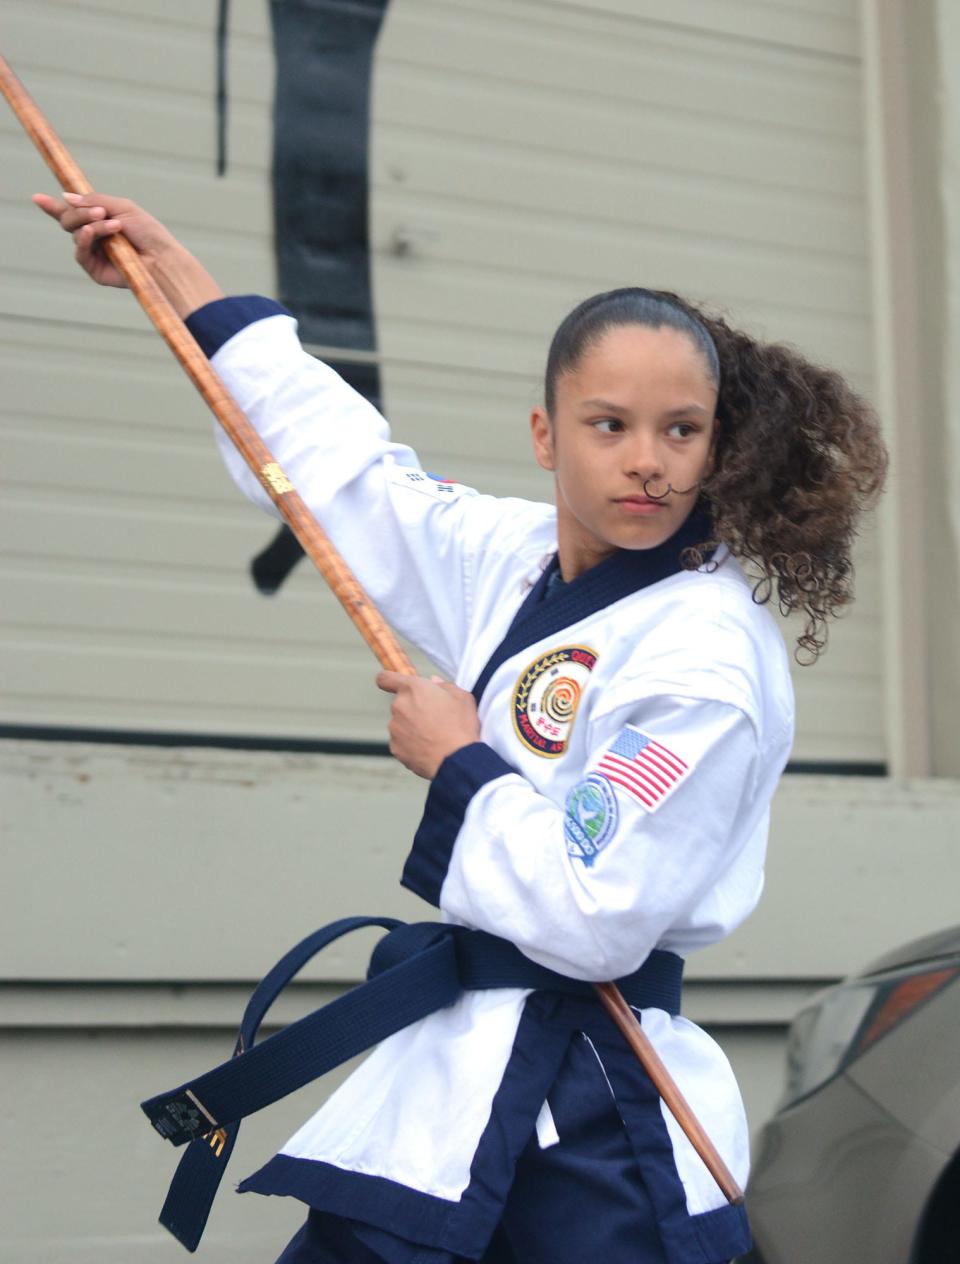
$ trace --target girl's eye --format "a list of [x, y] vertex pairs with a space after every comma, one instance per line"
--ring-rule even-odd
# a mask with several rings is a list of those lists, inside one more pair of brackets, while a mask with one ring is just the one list
[[616, 433], [623, 429], [623, 424], [619, 419], [613, 418], [604, 418], [593, 422], [593, 426], [602, 433], [609, 434]]
[[695, 433], [697, 428], [693, 423], [687, 422], [676, 422], [670, 426], [668, 433], [674, 437], [681, 438], [686, 438]]

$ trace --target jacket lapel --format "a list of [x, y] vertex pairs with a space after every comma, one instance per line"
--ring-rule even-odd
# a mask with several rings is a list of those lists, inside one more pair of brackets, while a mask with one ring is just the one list
[[568, 583], [562, 584], [547, 596], [546, 591], [559, 565], [557, 555], [553, 557], [519, 608], [506, 634], [479, 675], [472, 691], [478, 704], [493, 674], [503, 663], [529, 646], [550, 637], [631, 594], [671, 576], [682, 569], [681, 557], [684, 550], [712, 538], [712, 524], [707, 510], [698, 506], [675, 534], [662, 544], [647, 550], [620, 550]]

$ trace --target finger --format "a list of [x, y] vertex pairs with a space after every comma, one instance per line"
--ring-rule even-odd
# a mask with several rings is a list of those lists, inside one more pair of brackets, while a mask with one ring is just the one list
[[93, 255], [92, 249], [88, 246], [77, 244], [75, 248], [74, 259], [85, 270], [90, 271], [92, 263]]
[[376, 681], [377, 687], [383, 691], [393, 694], [398, 693], [405, 683], [413, 679], [405, 674], [393, 671], [382, 670], [377, 676]]
[[[442, 680], [438, 682], [444, 692], [451, 696], [460, 696], [468, 693], [452, 682]], [[468, 694], [466, 696], [473, 696]]]
[[91, 240], [89, 244], [76, 246], [74, 255], [76, 262], [96, 280], [104, 284], [117, 284], [114, 268], [107, 269], [107, 261], [100, 251], [96, 240]]
[[72, 232], [87, 224], [101, 219], [110, 218], [105, 208], [101, 206], [70, 208], [65, 209], [61, 217], [61, 226], [67, 231]]
[[98, 207], [104, 207], [109, 214], [116, 215], [135, 209], [135, 204], [128, 199], [92, 191], [84, 194], [79, 194], [64, 192], [63, 196], [70, 206], [76, 209]]
[[83, 250], [89, 253], [93, 246], [94, 242], [93, 233], [89, 231], [86, 225], [72, 232], [73, 239], [78, 251]]
[[101, 205], [74, 207], [69, 203], [60, 201], [46, 194], [33, 194], [32, 200], [36, 206], [52, 218], [57, 219], [65, 230], [71, 232], [79, 226], [95, 219], [108, 217], [108, 211]]
[[76, 245], [91, 249], [98, 239], [116, 234], [122, 230], [122, 223], [117, 219], [109, 219], [90, 223], [74, 231], [73, 235]]
[[59, 220], [61, 216], [68, 208], [67, 204], [58, 200], [47, 194], [40, 193], [32, 195], [31, 200], [39, 209], [52, 218]]

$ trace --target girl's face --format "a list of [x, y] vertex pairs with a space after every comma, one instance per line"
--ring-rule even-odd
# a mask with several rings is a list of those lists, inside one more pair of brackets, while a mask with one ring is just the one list
[[557, 380], [553, 419], [541, 407], [533, 411], [531, 423], [537, 463], [555, 474], [560, 568], [565, 580], [572, 579], [619, 549], [649, 549], [668, 540], [694, 509], [699, 482], [710, 472], [715, 444], [717, 388], [711, 380], [701, 352], [688, 335], [671, 327], [615, 326], [585, 350], [576, 366]]

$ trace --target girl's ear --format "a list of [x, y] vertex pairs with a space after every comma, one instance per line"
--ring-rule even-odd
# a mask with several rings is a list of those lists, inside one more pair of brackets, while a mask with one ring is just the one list
[[535, 458], [542, 469], [551, 471], [555, 469], [554, 446], [554, 435], [553, 426], [545, 409], [539, 406], [533, 409], [531, 416], [531, 431]]

